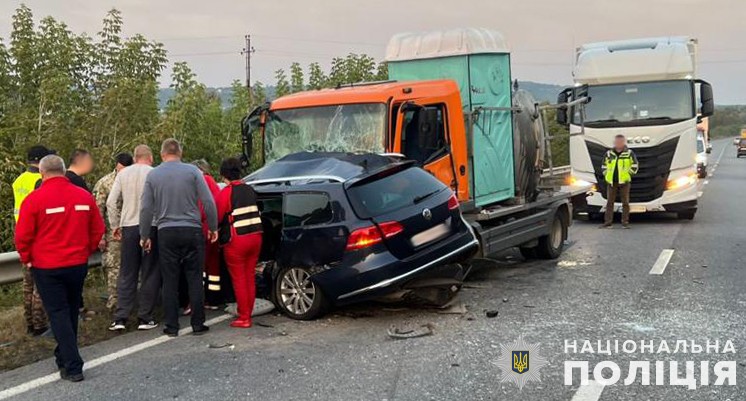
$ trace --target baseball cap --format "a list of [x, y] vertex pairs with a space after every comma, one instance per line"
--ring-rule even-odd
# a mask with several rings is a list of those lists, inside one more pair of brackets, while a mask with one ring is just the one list
[[29, 148], [27, 155], [27, 161], [30, 162], [37, 163], [46, 156], [56, 154], [56, 150], [49, 149], [44, 146], [40, 145], [36, 145]]

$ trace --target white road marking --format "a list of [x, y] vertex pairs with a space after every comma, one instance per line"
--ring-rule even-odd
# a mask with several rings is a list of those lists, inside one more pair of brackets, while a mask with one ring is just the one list
[[704, 186], [705, 185], [709, 184], [709, 180], [705, 180], [704, 182]]
[[581, 385], [578, 390], [572, 398], [571, 401], [595, 401], [599, 400], [605, 386], [604, 384], [599, 383], [594, 380], [589, 380], [587, 385]]
[[[164, 335], [136, 345], [102, 356], [85, 363], [85, 370], [89, 370], [102, 365], [135, 353], [178, 338], [179, 337], [171, 337]], [[37, 388], [50, 383], [60, 380], [59, 373], [53, 373], [4, 390], [0, 392], [0, 400], [4, 400]], [[209, 326], [216, 324], [229, 319], [232, 315], [225, 314], [206, 321], [205, 324]], [[192, 328], [188, 327], [179, 331], [180, 336], [188, 334], [192, 332]]]
[[699, 191], [698, 190], [697, 195], [698, 198], [702, 196], [703, 195], [703, 191]]
[[654, 275], [662, 275], [666, 268], [674, 252], [674, 249], [664, 249], [661, 253], [653, 266], [649, 272], [649, 274]]

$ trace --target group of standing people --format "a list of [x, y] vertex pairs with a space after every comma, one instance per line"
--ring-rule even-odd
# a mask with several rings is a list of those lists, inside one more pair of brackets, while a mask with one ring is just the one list
[[[14, 184], [16, 195], [16, 247], [25, 270], [24, 287], [31, 294], [27, 298], [27, 322], [32, 335], [46, 330], [46, 315], [58, 345], [55, 354], [61, 377], [71, 381], [83, 380], [81, 359], [77, 345], [78, 320], [86, 315], [82, 296], [88, 258], [96, 250], [104, 251], [104, 264], [113, 269], [107, 270], [109, 289], [108, 307], [112, 309], [113, 319], [109, 329], [113, 331], [125, 330], [128, 319], [137, 305], [138, 330], [148, 330], [158, 327], [156, 308], [161, 303], [163, 307], [164, 335], [177, 336], [179, 332], [179, 293], [188, 295], [193, 335], [202, 335], [210, 329], [205, 324], [205, 295], [220, 289], [220, 248], [228, 267], [237, 303], [237, 318], [231, 323], [231, 327], [250, 328], [255, 294], [254, 274], [262, 243], [262, 226], [255, 191], [241, 181], [241, 162], [235, 158], [224, 159], [220, 171], [226, 186], [221, 190], [212, 178], [196, 166], [182, 162], [182, 147], [176, 139], [166, 139], [161, 146], [161, 164], [154, 168], [152, 151], [145, 145], [136, 146], [133, 156], [122, 154], [116, 156], [116, 169], [98, 181], [92, 197], [82, 177], [93, 169], [93, 159], [87, 151], [75, 150], [68, 169], [60, 157], [40, 145], [29, 150], [29, 168]], [[215, 307], [220, 299], [214, 294], [207, 307]]]

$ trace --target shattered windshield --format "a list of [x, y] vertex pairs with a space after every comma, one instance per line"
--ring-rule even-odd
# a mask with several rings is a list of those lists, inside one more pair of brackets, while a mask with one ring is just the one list
[[386, 124], [386, 105], [382, 103], [337, 105], [270, 111], [265, 130], [265, 160], [268, 162], [276, 160], [286, 155], [302, 151], [357, 152], [383, 153]]

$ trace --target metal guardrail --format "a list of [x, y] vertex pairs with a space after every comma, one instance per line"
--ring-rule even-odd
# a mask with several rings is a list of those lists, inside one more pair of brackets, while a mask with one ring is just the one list
[[[10, 284], [22, 281], [23, 277], [22, 267], [21, 267], [18, 253], [14, 251], [15, 252], [0, 253], [0, 285]], [[89, 258], [89, 267], [97, 267], [101, 265], [101, 254], [97, 252]]]
[[[0, 285], [10, 284], [22, 281], [22, 272], [20, 264], [19, 256], [17, 252], [7, 252], [5, 253], [0, 253]], [[561, 166], [548, 169], [544, 169], [541, 174], [543, 178], [548, 178], [552, 177], [563, 178], [567, 176], [571, 170], [570, 166]], [[97, 251], [89, 260], [89, 267], [97, 267], [101, 265], [101, 255]]]

